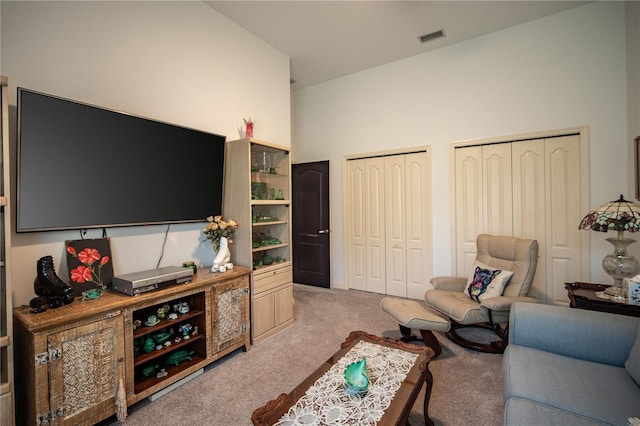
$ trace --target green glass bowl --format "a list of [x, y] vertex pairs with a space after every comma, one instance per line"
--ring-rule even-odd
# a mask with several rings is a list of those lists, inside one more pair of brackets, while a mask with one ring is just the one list
[[345, 389], [348, 394], [352, 395], [363, 396], [367, 393], [369, 385], [369, 380], [366, 369], [366, 358], [350, 364], [346, 367], [344, 374], [345, 380]]

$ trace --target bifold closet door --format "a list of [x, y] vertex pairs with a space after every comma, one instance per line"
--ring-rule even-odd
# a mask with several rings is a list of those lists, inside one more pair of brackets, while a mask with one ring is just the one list
[[351, 160], [347, 162], [348, 217], [349, 227], [348, 251], [349, 288], [416, 299], [422, 299], [431, 274], [430, 216], [428, 197], [429, 173], [427, 156], [424, 152]]
[[578, 224], [581, 218], [581, 163], [580, 140], [578, 135], [565, 136], [480, 146], [455, 148], [456, 252], [456, 265], [457, 275], [468, 276], [475, 257], [475, 239], [479, 233], [487, 233], [537, 239], [539, 244], [538, 266], [530, 295], [544, 303], [567, 304], [567, 297], [564, 283], [579, 280], [582, 275], [582, 246]]
[[384, 197], [384, 158], [369, 158], [347, 161], [349, 201], [348, 213], [349, 229], [349, 282], [350, 288], [385, 294], [386, 266], [385, 260]]
[[429, 279], [430, 270], [427, 266], [431, 257], [428, 242], [428, 220], [429, 216], [427, 197], [428, 174], [426, 157], [424, 153], [385, 156], [385, 180], [386, 266], [386, 294], [417, 299], [422, 299]]
[[456, 268], [458, 276], [470, 276], [476, 257], [476, 241], [478, 234], [487, 233], [495, 235], [512, 235], [512, 183], [511, 176], [512, 163], [511, 144], [500, 144], [459, 148], [455, 150], [455, 172], [456, 180], [455, 185], [456, 213]]

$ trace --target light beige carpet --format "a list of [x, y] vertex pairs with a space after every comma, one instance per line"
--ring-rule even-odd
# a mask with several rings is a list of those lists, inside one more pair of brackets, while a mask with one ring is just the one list
[[[400, 334], [396, 323], [378, 307], [383, 295], [352, 290], [328, 290], [305, 286], [294, 285], [294, 324], [281, 332], [255, 345], [247, 353], [239, 350], [207, 367], [204, 374], [151, 403], [143, 401], [129, 408], [129, 416], [124, 424], [133, 426], [140, 425], [251, 425], [251, 412], [281, 394], [289, 392], [326, 360], [335, 353], [351, 331], [358, 330], [381, 336], [399, 338]], [[482, 354], [464, 349], [454, 344], [441, 334], [435, 332], [443, 348], [442, 354], [431, 362], [429, 367], [435, 379], [429, 409], [430, 416], [436, 425], [501, 425], [502, 408], [501, 355]], [[414, 406], [409, 421], [412, 426], [424, 425], [422, 410], [424, 388]], [[113, 418], [105, 424], [116, 424]]]

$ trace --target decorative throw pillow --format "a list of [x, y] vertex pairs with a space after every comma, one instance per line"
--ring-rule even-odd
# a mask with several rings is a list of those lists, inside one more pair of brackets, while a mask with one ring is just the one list
[[467, 296], [478, 302], [491, 298], [501, 296], [505, 287], [513, 275], [514, 271], [502, 270], [493, 268], [478, 261], [474, 263], [474, 274], [469, 279], [466, 287], [464, 291]]

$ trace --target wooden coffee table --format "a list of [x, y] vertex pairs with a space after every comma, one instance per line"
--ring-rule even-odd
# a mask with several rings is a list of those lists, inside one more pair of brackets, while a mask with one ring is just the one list
[[[316, 391], [318, 387], [317, 383], [323, 382], [331, 377], [336, 377], [335, 373], [336, 369], [331, 370], [332, 366], [345, 363], [339, 361], [347, 355], [347, 359], [355, 355], [355, 351], [364, 348], [359, 342], [381, 346], [398, 350], [403, 352], [395, 352], [389, 351], [389, 357], [396, 359], [406, 356], [411, 360], [404, 362], [409, 370], [377, 424], [382, 425], [405, 425], [413, 406], [424, 382], [426, 385], [424, 403], [424, 412], [425, 424], [433, 426], [433, 422], [428, 415], [428, 406], [434, 378], [428, 368], [428, 364], [434, 355], [434, 351], [428, 347], [409, 344], [393, 339], [374, 336], [361, 331], [353, 331], [348, 337], [339, 350], [313, 373], [288, 394], [283, 394], [253, 412], [252, 419], [254, 425], [274, 425], [294, 407], [291, 411], [299, 413], [305, 409], [311, 410], [310, 406], [304, 407], [305, 401], [310, 399], [304, 396], [308, 390]], [[381, 355], [377, 354], [370, 359], [366, 358], [369, 372], [369, 363], [374, 364], [370, 367], [375, 370], [375, 363], [387, 361], [379, 359]], [[340, 400], [341, 387], [337, 385], [335, 397], [329, 398], [331, 403]], [[355, 400], [352, 404], [343, 404], [340, 408], [345, 413], [350, 405], [356, 406], [360, 405], [359, 400]], [[340, 424], [358, 424], [358, 421], [347, 421]], [[373, 388], [376, 379], [369, 373]], [[314, 409], [318, 408], [317, 398], [314, 399]], [[376, 348], [368, 345], [364, 350], [368, 348]], [[381, 375], [378, 380], [384, 380]]]

